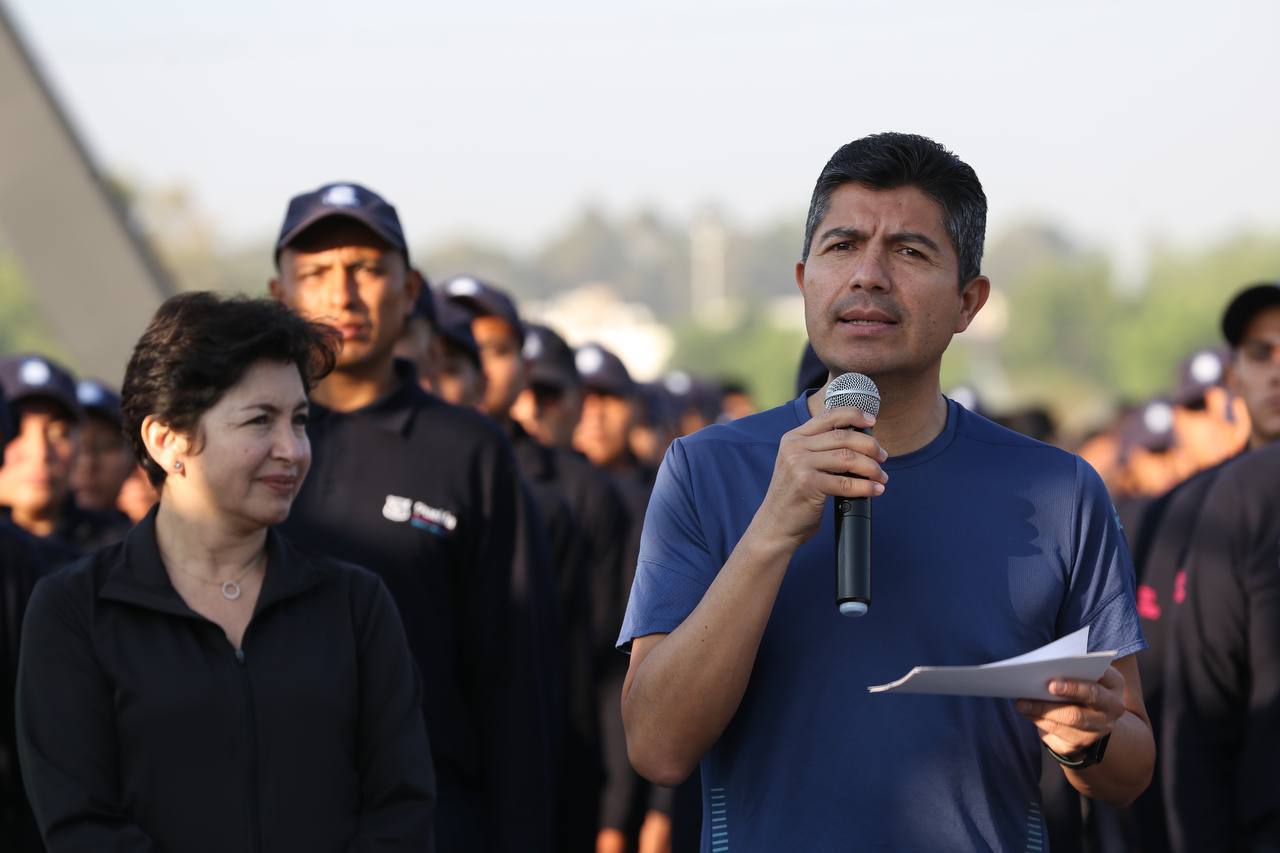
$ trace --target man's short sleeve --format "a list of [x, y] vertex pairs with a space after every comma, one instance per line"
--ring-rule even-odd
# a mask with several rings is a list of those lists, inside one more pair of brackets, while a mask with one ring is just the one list
[[1077, 496], [1074, 527], [1075, 545], [1066, 598], [1059, 620], [1059, 636], [1065, 635], [1090, 625], [1088, 645], [1090, 651], [1116, 650], [1121, 658], [1146, 648], [1136, 609], [1135, 572], [1114, 506], [1100, 478], [1090, 465], [1076, 457]]
[[720, 567], [709, 551], [694, 498], [689, 461], [684, 443], [678, 438], [669, 448], [658, 473], [645, 517], [637, 568], [617, 646], [628, 653], [633, 638], [658, 633], [669, 633], [681, 624], [698, 604]]

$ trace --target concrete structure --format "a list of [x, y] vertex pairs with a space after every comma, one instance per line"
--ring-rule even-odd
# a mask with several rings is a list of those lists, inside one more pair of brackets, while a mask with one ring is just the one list
[[135, 341], [153, 312], [174, 289], [113, 194], [109, 191], [21, 39], [8, 13], [0, 4], [0, 115], [4, 119], [0, 138], [0, 246], [15, 259], [52, 330], [81, 371], [118, 384]]

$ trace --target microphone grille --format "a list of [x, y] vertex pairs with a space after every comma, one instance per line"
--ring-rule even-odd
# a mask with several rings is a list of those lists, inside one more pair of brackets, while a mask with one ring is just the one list
[[878, 415], [880, 407], [880, 395], [877, 387], [871, 379], [863, 374], [850, 372], [840, 375], [830, 382], [825, 392], [825, 406], [827, 410], [844, 406], [851, 406], [872, 415]]

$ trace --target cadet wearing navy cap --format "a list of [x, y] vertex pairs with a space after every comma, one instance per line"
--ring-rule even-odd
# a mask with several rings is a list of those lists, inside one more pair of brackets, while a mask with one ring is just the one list
[[122, 430], [120, 396], [99, 380], [81, 379], [76, 386], [77, 398], [86, 416], [81, 427], [80, 449], [72, 475], [72, 483], [76, 504], [82, 508], [102, 512], [117, 513], [117, 498], [124, 483], [136, 466], [131, 447]]
[[[589, 343], [577, 349], [574, 362], [583, 382], [583, 413], [574, 434], [574, 446], [595, 465], [611, 474], [621, 489], [630, 522], [626, 537], [625, 555], [616, 572], [605, 580], [603, 613], [600, 619], [605, 638], [620, 628], [639, 550], [639, 536], [655, 472], [638, 462], [630, 447], [630, 432], [636, 418], [638, 386], [619, 357], [599, 344]], [[638, 833], [649, 809], [650, 786], [633, 771], [628, 757], [619, 701], [627, 663], [616, 654], [606, 655], [602, 648], [600, 655], [602, 670], [599, 698], [608, 776], [602, 812], [602, 851], [623, 850]]]
[[560, 335], [547, 326], [526, 322], [523, 356], [528, 366], [527, 387], [519, 393], [510, 413], [529, 433], [545, 446], [567, 449], [572, 448], [572, 437], [582, 412], [582, 381], [575, 364], [573, 351]]
[[403, 331], [395, 347], [395, 356], [410, 362], [417, 371], [419, 383], [424, 390], [436, 394], [438, 369], [441, 359], [441, 344], [437, 330], [437, 320], [433, 293], [425, 276], [418, 270], [411, 269], [409, 275], [417, 279], [418, 294]]
[[[1280, 439], [1280, 285], [1266, 283], [1246, 287], [1233, 296], [1221, 318], [1221, 331], [1229, 351], [1216, 373], [1214, 364], [1199, 357], [1218, 353], [1211, 349], [1193, 355], [1184, 366], [1184, 376], [1206, 388], [1221, 381], [1245, 403], [1252, 432], [1245, 447], [1224, 462], [1196, 474], [1150, 504], [1134, 537], [1134, 562], [1139, 574], [1138, 603], [1149, 651], [1139, 659], [1147, 705], [1155, 734], [1167, 745], [1161, 767], [1163, 785], [1152, 785], [1133, 806], [1143, 848], [1169, 849], [1168, 827], [1173, 827], [1183, 844], [1217, 828], [1202, 825], [1199, 806], [1184, 814], [1166, 813], [1164, 797], [1174, 790], [1177, 799], [1205, 795], [1204, 803], [1213, 803], [1220, 792], [1208, 789], [1221, 784], [1224, 753], [1202, 764], [1203, 737], [1187, 725], [1211, 717], [1203, 700], [1213, 693], [1202, 682], [1211, 667], [1182, 659], [1185, 654], [1201, 655], [1231, 632], [1242, 630], [1243, 611], [1224, 598], [1213, 599], [1218, 578], [1210, 579], [1197, 610], [1222, 622], [1212, 632], [1207, 625], [1187, 632], [1183, 644], [1175, 643], [1178, 622], [1185, 621], [1182, 606], [1190, 591], [1189, 572], [1196, 540], [1211, 531], [1200, 522], [1216, 480], [1237, 460]], [[1195, 704], [1167, 688], [1166, 679], [1175, 668], [1187, 674]], [[1172, 757], [1167, 748], [1184, 749], [1168, 732], [1167, 721], [1180, 716], [1183, 743], [1192, 746], [1188, 758]], [[1213, 835], [1215, 843], [1229, 848], [1231, 835]], [[1222, 558], [1210, 548], [1200, 558], [1211, 562]], [[1243, 689], [1238, 681], [1221, 685], [1226, 690]], [[1262, 497], [1262, 492], [1244, 494], [1247, 503]]]
[[119, 515], [93, 512], [76, 506], [71, 492], [71, 473], [79, 450], [84, 413], [76, 395], [75, 380], [65, 368], [40, 355], [20, 355], [0, 361], [0, 383], [15, 413], [16, 437], [5, 448], [5, 466], [0, 472], [0, 502], [13, 522], [41, 540], [41, 548], [51, 563], [62, 563], [88, 550], [120, 540], [130, 525]]
[[[526, 346], [538, 352], [549, 331], [528, 333], [509, 294], [470, 275], [447, 280], [440, 290], [447, 302], [468, 312], [485, 371], [487, 391], [481, 408], [506, 428], [551, 536], [564, 641], [564, 670], [567, 678], [568, 734], [564, 755], [564, 786], [559, 809], [557, 850], [592, 850], [599, 820], [599, 798], [604, 776], [596, 702], [597, 683], [593, 658], [598, 647], [595, 641], [595, 581], [612, 575], [622, 557], [623, 535], [628, 525], [620, 494], [586, 460], [571, 451], [537, 442], [512, 416], [513, 405], [527, 388], [535, 371], [545, 382], [547, 367], [525, 357]], [[568, 511], [567, 523], [557, 520], [561, 505]]]
[[438, 394], [449, 403], [481, 410], [486, 391], [486, 379], [481, 362], [480, 348], [472, 332], [470, 313], [437, 293], [433, 297], [435, 305], [436, 326], [441, 347], [440, 363], [436, 373]]
[[[18, 764], [14, 713], [16, 676], [23, 614], [36, 580], [45, 572], [45, 561], [33, 537], [6, 519], [0, 518], [0, 850], [16, 853], [32, 853], [43, 850], [25, 793]], [[0, 393], [0, 450], [13, 438], [15, 426], [3, 393]]]
[[270, 283], [271, 295], [311, 318], [329, 323], [343, 335], [337, 367], [315, 390], [309, 431], [314, 465], [284, 529], [301, 545], [371, 567], [382, 576], [397, 603], [424, 679], [424, 708], [439, 788], [436, 833], [438, 851], [539, 851], [549, 849], [549, 736], [527, 690], [531, 674], [515, 670], [510, 650], [532, 640], [514, 620], [511, 596], [519, 486], [512, 450], [499, 429], [480, 414], [444, 403], [420, 388], [411, 364], [394, 359], [393, 350], [418, 295], [419, 281], [409, 274], [408, 250], [396, 211], [376, 193], [355, 184], [330, 184], [291, 200], [276, 248], [278, 274]]

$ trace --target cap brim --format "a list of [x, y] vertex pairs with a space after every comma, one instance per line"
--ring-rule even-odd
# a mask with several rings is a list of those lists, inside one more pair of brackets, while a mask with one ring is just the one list
[[582, 385], [581, 381], [574, 375], [565, 370], [543, 365], [535, 365], [530, 369], [529, 378], [530, 384], [539, 384], [552, 386], [562, 389], [568, 389]]
[[613, 382], [605, 382], [597, 380], [587, 380], [582, 383], [585, 391], [621, 397], [629, 397], [633, 395], [635, 391], [635, 385]]
[[320, 222], [335, 218], [345, 218], [358, 223], [368, 229], [393, 249], [402, 252], [408, 259], [408, 250], [395, 235], [389, 233], [375, 218], [358, 208], [322, 209], [303, 219], [288, 232], [282, 235], [277, 243], [275, 252], [277, 261], [281, 252], [295, 242], [300, 235]]
[[19, 406], [25, 401], [40, 400], [51, 402], [66, 411], [72, 419], [78, 421], [84, 418], [86, 411], [75, 398], [47, 389], [31, 389], [22, 391], [8, 399], [9, 406], [13, 408]]

